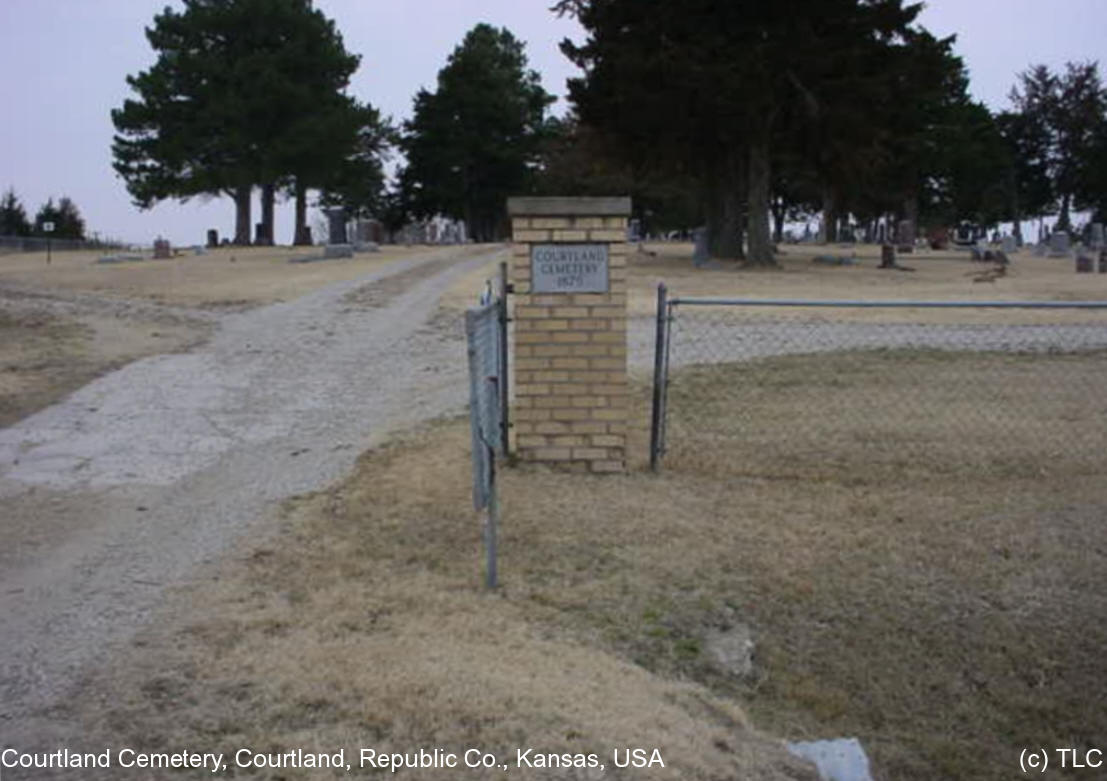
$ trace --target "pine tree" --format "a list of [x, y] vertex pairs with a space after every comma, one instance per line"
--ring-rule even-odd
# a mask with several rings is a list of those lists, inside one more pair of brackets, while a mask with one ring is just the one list
[[545, 128], [547, 107], [555, 100], [541, 86], [537, 72], [528, 69], [523, 44], [507, 30], [479, 24], [470, 31], [439, 72], [436, 92], [421, 91], [415, 96], [413, 118], [405, 124], [403, 147], [409, 161], [403, 179], [408, 189], [405, 197], [416, 214], [427, 216], [438, 213], [465, 220], [470, 235], [482, 242], [502, 236], [506, 226], [505, 203], [508, 196], [527, 193], [532, 185], [531, 168], [536, 164]]
[[26, 236], [30, 235], [32, 228], [26, 213], [13, 188], [9, 188], [0, 201], [0, 236]]
[[[565, 42], [562, 49], [586, 74], [570, 83], [570, 96], [584, 122], [619, 135], [629, 149], [658, 156], [674, 168], [692, 171], [700, 180], [707, 211], [712, 255], [735, 258], [742, 255], [740, 219], [745, 211], [749, 248], [747, 262], [758, 265], [774, 264], [769, 227], [769, 206], [775, 145], [795, 138], [793, 122], [810, 122], [833, 105], [833, 90], [839, 73], [876, 59], [875, 54], [906, 34], [920, 7], [897, 0], [729, 0], [689, 0], [679, 4], [656, 0], [560, 0], [555, 10], [576, 16], [590, 36], [581, 47]], [[791, 108], [802, 103], [810, 108], [800, 113]]]
[[1096, 151], [1107, 120], [1107, 90], [1103, 88], [1096, 63], [1067, 63], [1064, 74], [1054, 74], [1045, 65], [1038, 65], [1019, 75], [1019, 84], [1011, 90], [1010, 99], [1021, 119], [1018, 126], [1025, 131], [1022, 138], [1033, 142], [1035, 152], [1049, 179], [1058, 212], [1057, 229], [1071, 230], [1071, 212], [1074, 207], [1094, 206], [1097, 193], [1085, 185], [1096, 178]]
[[359, 105], [343, 93], [360, 59], [346, 51], [335, 25], [307, 0], [185, 0], [182, 12], [169, 8], [156, 17], [146, 36], [158, 57], [153, 67], [127, 79], [136, 96], [111, 113], [117, 132], [113, 145], [116, 172], [125, 180], [136, 205], [144, 209], [165, 198], [187, 199], [200, 194], [229, 194], [236, 202], [235, 243], [251, 242], [251, 195], [256, 185], [274, 193], [279, 184], [298, 182], [303, 188], [320, 186], [354, 155], [359, 139]]

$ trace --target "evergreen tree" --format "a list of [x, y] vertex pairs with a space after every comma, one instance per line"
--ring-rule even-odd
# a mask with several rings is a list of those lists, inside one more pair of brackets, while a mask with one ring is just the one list
[[536, 163], [545, 128], [546, 109], [554, 100], [541, 86], [537, 72], [528, 69], [523, 44], [507, 30], [479, 24], [470, 31], [439, 72], [436, 92], [421, 91], [415, 96], [413, 118], [405, 124], [403, 147], [409, 162], [402, 178], [407, 189], [406, 200], [416, 215], [429, 216], [438, 213], [465, 220], [470, 235], [482, 242], [503, 236], [506, 225], [505, 202], [508, 196], [524, 194], [532, 188], [532, 168]]
[[[792, 122], [809, 122], [831, 106], [841, 86], [837, 74], [853, 72], [862, 64], [871, 64], [889, 43], [905, 35], [920, 6], [904, 6], [901, 0], [785, 0], [769, 3], [753, 0], [692, 0], [679, 4], [656, 0], [560, 0], [555, 10], [575, 15], [590, 35], [582, 47], [563, 42], [562, 50], [585, 71], [585, 77], [570, 82], [570, 95], [583, 121], [619, 134], [629, 148], [659, 154], [695, 173], [705, 194], [712, 255], [731, 258], [741, 256], [741, 213], [745, 211], [749, 248], [747, 262], [763, 266], [774, 263], [768, 226], [774, 143], [793, 141]], [[870, 107], [883, 95], [862, 95]], [[791, 109], [796, 103], [807, 106], [803, 112]]]
[[9, 188], [0, 201], [0, 236], [26, 236], [30, 235], [32, 228], [26, 213], [13, 188]]
[[[266, 190], [263, 215], [271, 214], [272, 195], [280, 184], [297, 179], [305, 188], [319, 185], [343, 166], [358, 144], [357, 103], [342, 93], [360, 60], [346, 51], [335, 25], [307, 0], [185, 0], [182, 12], [166, 8], [145, 32], [158, 57], [153, 67], [127, 79], [136, 96], [111, 113], [117, 132], [113, 145], [115, 167], [140, 209], [167, 198], [187, 199], [199, 194], [230, 194], [236, 202], [235, 243], [250, 243], [252, 191], [259, 184]], [[272, 238], [272, 225], [264, 231]]]
[[85, 223], [76, 205], [68, 197], [64, 196], [59, 199], [57, 213], [56, 236], [60, 238], [81, 240], [85, 239]]
[[1050, 182], [1059, 213], [1057, 229], [1071, 230], [1071, 212], [1073, 208], [1092, 204], [1097, 195], [1085, 185], [1094, 179], [1095, 150], [1107, 119], [1107, 92], [1102, 85], [1096, 63], [1068, 64], [1064, 74], [1054, 74], [1045, 65], [1037, 65], [1020, 75], [1018, 85], [1011, 90], [1010, 98], [1017, 112], [1023, 116], [1021, 127], [1035, 132], [1027, 137], [1036, 140]]
[[[35, 237], [46, 237], [57, 238], [59, 233], [60, 213], [58, 208], [54, 203], [53, 198], [49, 198], [38, 210], [35, 217], [32, 232]], [[54, 225], [53, 230], [48, 232], [45, 227], [48, 222]]]
[[1055, 212], [1056, 199], [1050, 174], [1049, 131], [1035, 114], [1007, 111], [999, 114], [996, 119], [1007, 152], [1011, 161], [1007, 191], [1010, 202], [1008, 216], [1014, 223], [1016, 235], [1021, 239], [1021, 224], [1023, 217], [1040, 217]]

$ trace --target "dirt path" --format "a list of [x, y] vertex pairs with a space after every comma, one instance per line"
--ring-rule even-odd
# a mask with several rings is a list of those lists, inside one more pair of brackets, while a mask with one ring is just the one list
[[[390, 432], [461, 407], [467, 385], [463, 342], [431, 323], [440, 295], [460, 276], [489, 261], [490, 256], [458, 248], [455, 262], [444, 263], [442, 252], [402, 260], [353, 281], [335, 284], [296, 300], [221, 317], [214, 339], [193, 353], [148, 357], [91, 383], [62, 402], [0, 432], [0, 531], [5, 541], [0, 557], [0, 735], [5, 745], [38, 746], [64, 734], [64, 720], [48, 711], [95, 661], [134, 633], [170, 586], [183, 582], [203, 564], [218, 558], [242, 535], [268, 535], [267, 508], [289, 496], [323, 487], [350, 468], [358, 454]], [[401, 273], [408, 284], [401, 288], [381, 281]], [[359, 297], [356, 292], [368, 287], [378, 294]]]

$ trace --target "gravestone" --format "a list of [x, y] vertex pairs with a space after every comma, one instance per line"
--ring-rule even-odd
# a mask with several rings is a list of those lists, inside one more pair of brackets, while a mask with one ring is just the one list
[[1107, 274], [1107, 247], [1099, 250], [1098, 265], [1098, 271], [1102, 274]]
[[693, 258], [694, 266], [701, 267], [707, 264], [709, 260], [708, 231], [706, 227], [700, 227], [693, 230], [693, 239], [694, 243]]
[[162, 238], [159, 238], [154, 241], [154, 259], [169, 259], [171, 256], [171, 250], [169, 241]]
[[1095, 262], [1092, 256], [1082, 249], [1077, 251], [1076, 256], [1076, 273], [1093, 273], [1095, 270]]
[[838, 739], [797, 742], [786, 742], [787, 751], [795, 756], [813, 763], [823, 781], [873, 781], [869, 760], [860, 741], [855, 738], [838, 738]]
[[1005, 235], [1002, 240], [1002, 250], [1005, 254], [1009, 255], [1017, 253], [1018, 249], [1016, 240], [1013, 236]]
[[914, 249], [915, 235], [914, 226], [911, 220], [903, 220], [898, 223], [896, 230], [896, 248], [898, 252], [905, 253], [912, 253]]
[[344, 208], [331, 208], [324, 211], [328, 220], [328, 244], [339, 245], [345, 245], [349, 242], [347, 240], [346, 221], [346, 212]]
[[516, 448], [521, 460], [548, 464], [573, 472], [620, 472], [625, 470], [630, 391], [627, 369], [627, 220], [631, 212], [630, 198], [522, 198], [508, 199], [514, 241], [511, 271], [515, 292], [515, 413]]
[[1094, 223], [1090, 225], [1089, 238], [1089, 243], [1091, 247], [1098, 250], [1105, 247], [1105, 233], [1103, 223]]
[[348, 244], [332, 244], [325, 245], [324, 252], [324, 258], [328, 259], [347, 258], [352, 258], [354, 254], [354, 249], [352, 245]]
[[1071, 247], [1069, 235], [1066, 231], [1056, 231], [1050, 236], [1049, 245], [1049, 257], [1056, 258], [1063, 258], [1070, 256]]
[[219, 237], [217, 229], [209, 229], [207, 232], [207, 247], [211, 248], [215, 248], [219, 246]]
[[1034, 249], [1034, 253], [1036, 257], [1046, 257], [1048, 253], [1048, 248], [1047, 244], [1043, 242], [1039, 242]]

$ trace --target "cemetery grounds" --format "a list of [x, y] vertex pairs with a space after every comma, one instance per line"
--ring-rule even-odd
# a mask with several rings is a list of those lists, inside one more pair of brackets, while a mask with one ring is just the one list
[[[778, 272], [691, 271], [689, 245], [646, 245], [653, 254], [632, 255], [631, 342], [636, 390], [631, 472], [619, 477], [573, 477], [530, 466], [502, 470], [501, 590], [493, 596], [480, 591], [480, 521], [471, 510], [467, 421], [451, 416], [433, 420], [361, 455], [353, 472], [335, 486], [285, 501], [273, 534], [248, 542], [173, 593], [124, 655], [86, 679], [72, 715], [85, 742], [165, 746], [375, 747], [403, 751], [419, 745], [481, 746], [507, 755], [516, 746], [574, 752], [632, 746], [661, 747], [668, 767], [656, 778], [804, 778], [804, 771], [782, 751], [780, 741], [857, 736], [871, 755], [878, 778], [1011, 778], [1022, 747], [1092, 747], [1107, 731], [1101, 658], [1107, 574], [1101, 527], [1107, 506], [1106, 462], [1074, 464], [1067, 470], [1040, 470], [1019, 438], [987, 468], [971, 471], [972, 461], [952, 448], [948, 460], [971, 470], [957, 474], [926, 464], [893, 469], [844, 451], [831, 464], [797, 461], [785, 442], [754, 469], [730, 468], [748, 454], [714, 451], [709, 458], [672, 459], [658, 476], [645, 469], [654, 287], [659, 280], [681, 294], [767, 297], [1074, 300], [1107, 298], [1107, 276], [1072, 274], [1072, 262], [1017, 256], [1010, 278], [974, 284], [965, 256], [924, 252], [899, 258], [915, 273], [876, 270], [876, 249], [862, 249], [860, 267], [813, 267], [810, 248], [789, 247]], [[824, 421], [790, 396], [758, 398], [766, 418], [784, 420], [805, 413], [827, 437], [848, 436], [851, 421], [864, 417], [869, 388], [861, 371], [856, 385], [834, 391], [857, 402], [857, 416]], [[240, 279], [210, 293], [122, 290], [126, 299], [199, 309], [248, 306]], [[739, 678], [715, 660], [709, 639], [746, 627], [755, 641], [753, 672]], [[446, 330], [495, 266], [491, 263], [459, 279], [443, 298], [436, 319]], [[771, 367], [759, 376], [788, 386], [831, 369], [819, 358]], [[920, 396], [917, 378], [884, 376], [881, 393]], [[1015, 365], [1011, 370], [1023, 384], [1055, 382], [1047, 367]], [[934, 387], [961, 375], [957, 359], [931, 367]], [[57, 296], [116, 293], [67, 280]], [[1079, 359], [1073, 371], [1103, 373], [1101, 354]], [[707, 381], [740, 386], [741, 375], [724, 366]], [[301, 292], [273, 278], [268, 300]], [[206, 325], [190, 323], [177, 346], [202, 336]], [[970, 416], [962, 433], [966, 443], [981, 435]], [[1010, 420], [1037, 414], [1030, 407], [1011, 411]], [[874, 312], [841, 314], [869, 322]]]

